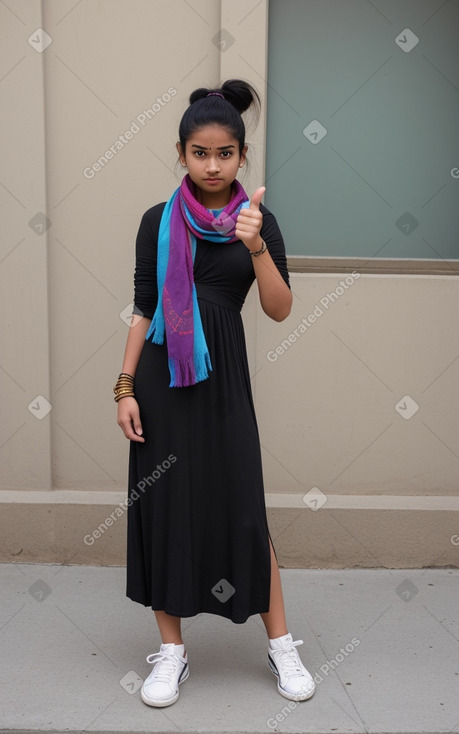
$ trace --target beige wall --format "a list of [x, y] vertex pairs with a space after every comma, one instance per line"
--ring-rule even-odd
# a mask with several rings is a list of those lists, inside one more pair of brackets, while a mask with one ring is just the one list
[[[0, 7], [0, 22], [4, 32], [1, 91], [5, 108], [0, 195], [4, 211], [0, 279], [2, 305], [0, 374], [3, 418], [0, 428], [2, 559], [70, 561], [85, 563], [123, 563], [124, 520], [109, 529], [95, 546], [81, 542], [125, 495], [129, 445], [116, 424], [112, 386], [120, 369], [128, 327], [120, 316], [132, 303], [135, 237], [142, 213], [156, 202], [165, 200], [181, 180], [174, 147], [180, 118], [192, 89], [238, 75], [253, 82], [265, 98], [267, 3], [207, 0], [68, 2], [20, 0]], [[300, 334], [299, 327], [349, 274], [292, 274], [294, 307], [289, 319], [279, 325], [261, 314], [254, 286], [243, 310], [262, 443], [270, 524], [284, 565], [457, 565], [458, 547], [450, 538], [458, 531], [459, 441], [457, 399], [459, 282], [455, 276], [361, 275]], [[263, 183], [265, 115], [251, 138], [251, 172], [242, 182], [249, 192]], [[85, 172], [135, 123], [139, 129], [92, 179]], [[420, 407], [407, 421], [394, 406], [408, 394]], [[40, 212], [46, 213], [51, 225], [41, 233], [28, 224]], [[40, 53], [38, 27], [45, 28], [53, 42]], [[151, 119], [138, 120], [160, 97], [163, 103]], [[325, 495], [315, 504], [303, 496], [316, 486]], [[221, 52], [214, 38], [221, 28], [227, 45]]]

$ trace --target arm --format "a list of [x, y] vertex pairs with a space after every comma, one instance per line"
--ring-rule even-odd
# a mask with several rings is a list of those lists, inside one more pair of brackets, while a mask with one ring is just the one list
[[[259, 291], [260, 301], [263, 311], [275, 321], [282, 321], [290, 314], [293, 298], [289, 287], [272, 258], [267, 248], [263, 253], [258, 256], [252, 257], [253, 265]], [[260, 210], [260, 202], [266, 188], [262, 187], [255, 192], [252, 198], [248, 209], [243, 209], [238, 216], [236, 228], [236, 234], [244, 243], [250, 252], [256, 252], [261, 249], [263, 241], [260, 232], [263, 222], [263, 216]]]
[[122, 372], [130, 374], [134, 376], [137, 368], [138, 363], [145, 339], [148, 330], [151, 322], [151, 319], [133, 314], [131, 318], [131, 322], [127, 339], [126, 344], [122, 368]]
[[[156, 305], [157, 295], [156, 270], [157, 233], [162, 207], [156, 206], [147, 211], [143, 216], [139, 228], [136, 240], [136, 264], [134, 276], [135, 293], [134, 298], [135, 305], [127, 338], [122, 368], [122, 372], [135, 376], [140, 356]], [[118, 402], [117, 421], [125, 436], [132, 441], [144, 442], [142, 435], [142, 428], [138, 403], [134, 397], [123, 397]]]
[[[145, 341], [145, 337], [149, 327], [151, 320], [144, 317], [139, 318], [137, 315], [133, 314], [126, 344], [122, 369], [121, 371], [134, 376], [136, 371], [141, 352]], [[138, 403], [134, 397], [122, 397], [117, 404], [117, 422], [126, 437], [131, 440], [139, 442], [146, 442], [142, 435], [142, 428]]]
[[[263, 311], [274, 320], [279, 322], [284, 320], [290, 313], [293, 299], [291, 291], [279, 272], [267, 248], [261, 255], [252, 258], [254, 270], [257, 282], [260, 300]], [[253, 250], [256, 251], [262, 248], [262, 239], [259, 237]]]

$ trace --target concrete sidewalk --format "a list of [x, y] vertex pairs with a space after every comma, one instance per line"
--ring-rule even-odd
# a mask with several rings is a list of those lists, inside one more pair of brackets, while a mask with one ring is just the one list
[[157, 709], [146, 706], [140, 699], [140, 682], [151, 670], [144, 657], [159, 648], [160, 640], [152, 611], [125, 598], [125, 568], [20, 564], [0, 564], [1, 601], [0, 618], [1, 691], [0, 732], [190, 732], [266, 734], [271, 731], [320, 734], [369, 733], [374, 734], [459, 732], [459, 674], [458, 569], [382, 570], [281, 570], [290, 633], [305, 642], [298, 649], [306, 667], [316, 677], [317, 689], [312, 699], [301, 703], [290, 702], [277, 692], [276, 679], [268, 669], [266, 635], [259, 615], [240, 626], [216, 615], [202, 614], [182, 622], [191, 676], [181, 687], [179, 700], [169, 708]]

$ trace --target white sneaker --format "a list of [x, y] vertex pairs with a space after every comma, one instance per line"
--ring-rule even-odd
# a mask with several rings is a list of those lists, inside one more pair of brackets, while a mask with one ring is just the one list
[[296, 646], [303, 644], [302, 640], [293, 641], [291, 634], [286, 635], [269, 641], [269, 646], [268, 657], [270, 669], [278, 677], [278, 691], [285, 697], [294, 701], [301, 701], [310, 698], [314, 693], [316, 686], [314, 680], [301, 661]]
[[154, 665], [153, 670], [143, 683], [141, 690], [141, 699], [150, 706], [163, 707], [173, 704], [179, 698], [179, 685], [189, 677], [189, 670], [186, 651], [183, 656], [175, 649], [178, 648], [180, 652], [184, 651], [183, 645], [174, 645], [175, 643], [161, 644], [160, 651], [150, 655], [146, 658], [147, 662]]

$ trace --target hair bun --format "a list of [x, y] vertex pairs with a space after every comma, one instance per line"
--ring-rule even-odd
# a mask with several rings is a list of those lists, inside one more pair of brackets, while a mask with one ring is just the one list
[[239, 79], [230, 79], [223, 83], [221, 90], [227, 100], [233, 104], [239, 112], [241, 114], [247, 110], [252, 104], [259, 110], [260, 104], [260, 99], [258, 93], [251, 84]]
[[197, 101], [206, 97], [212, 90], [204, 88], [200, 88], [195, 90], [190, 94], [189, 101], [190, 105]]

